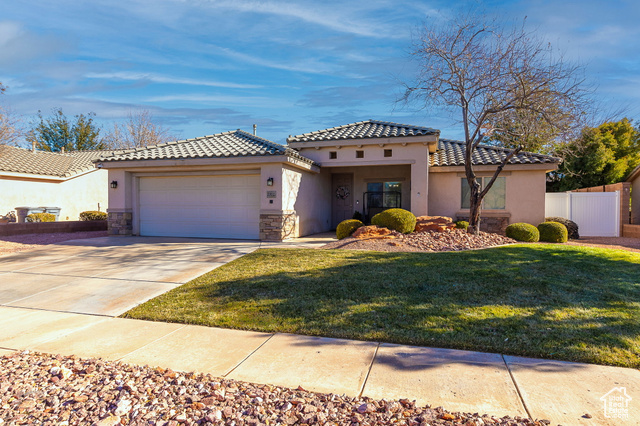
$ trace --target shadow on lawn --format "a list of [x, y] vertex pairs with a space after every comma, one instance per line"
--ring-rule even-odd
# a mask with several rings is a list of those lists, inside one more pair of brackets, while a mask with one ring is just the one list
[[[639, 367], [638, 338], [640, 334], [640, 269], [637, 255], [633, 258], [600, 256], [588, 251], [577, 251], [564, 248], [504, 247], [495, 250], [451, 253], [387, 253], [359, 252], [345, 258], [343, 251], [336, 266], [312, 268], [334, 255], [325, 251], [292, 251], [292, 257], [302, 252], [311, 268], [275, 265], [269, 270], [282, 270], [211, 283], [207, 279], [191, 296], [210, 306], [219, 315], [233, 317], [233, 323], [208, 324], [271, 332], [276, 331], [311, 335], [459, 349], [533, 357]], [[281, 260], [281, 251], [262, 250], [237, 262], [257, 262], [268, 265]]]

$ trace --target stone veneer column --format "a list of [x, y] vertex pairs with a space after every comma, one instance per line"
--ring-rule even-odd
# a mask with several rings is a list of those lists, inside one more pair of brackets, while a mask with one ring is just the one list
[[132, 235], [133, 225], [132, 227], [133, 219], [131, 211], [113, 210], [107, 209], [108, 217], [108, 235]]
[[298, 217], [295, 211], [262, 211], [260, 215], [259, 234], [260, 239], [266, 241], [281, 241], [290, 238], [294, 238], [298, 236]]

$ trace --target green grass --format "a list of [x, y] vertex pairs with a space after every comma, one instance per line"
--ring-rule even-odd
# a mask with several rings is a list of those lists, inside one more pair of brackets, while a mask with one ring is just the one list
[[461, 349], [640, 368], [640, 254], [616, 250], [558, 245], [515, 245], [493, 249], [452, 253], [391, 253], [333, 250], [265, 249], [247, 255], [129, 311], [125, 317], [271, 332], [281, 332]]

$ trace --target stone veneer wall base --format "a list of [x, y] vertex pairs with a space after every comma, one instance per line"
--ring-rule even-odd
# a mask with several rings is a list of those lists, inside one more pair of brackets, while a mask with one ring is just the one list
[[267, 241], [281, 241], [289, 238], [293, 238], [297, 237], [298, 225], [298, 215], [294, 212], [272, 212], [268, 213], [260, 213], [259, 236], [260, 240]]
[[108, 235], [132, 235], [133, 227], [132, 212], [114, 212], [108, 211]]
[[[509, 224], [510, 218], [506, 216], [500, 216], [482, 217], [481, 215], [480, 224], [480, 230], [484, 232], [497, 233], [505, 236], [506, 228]], [[470, 217], [466, 216], [457, 216], [457, 221], [468, 221]]]

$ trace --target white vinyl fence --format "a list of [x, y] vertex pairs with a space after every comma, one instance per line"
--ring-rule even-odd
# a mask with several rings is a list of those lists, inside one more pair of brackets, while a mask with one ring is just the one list
[[577, 223], [579, 227], [579, 235], [584, 236], [620, 237], [620, 192], [579, 192], [545, 193], [545, 217], [557, 216], [569, 219]]

